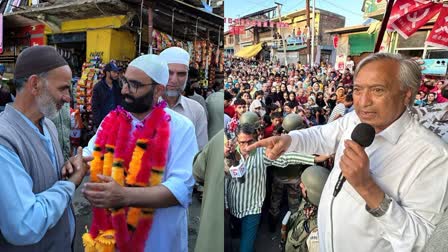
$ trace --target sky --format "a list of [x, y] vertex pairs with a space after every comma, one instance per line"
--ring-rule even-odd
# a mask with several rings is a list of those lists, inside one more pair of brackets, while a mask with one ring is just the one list
[[[224, 0], [224, 16], [227, 18], [237, 18], [257, 11], [276, 6], [275, 2], [282, 3], [281, 12], [282, 16], [289, 13], [305, 8], [305, 0]], [[315, 0], [316, 7], [325, 10], [336, 13], [345, 17], [346, 19], [345, 26], [361, 25], [364, 20], [362, 11], [361, 11], [363, 0]], [[310, 0], [310, 10], [312, 10], [313, 1]], [[226, 23], [225, 29], [227, 32], [228, 27]]]

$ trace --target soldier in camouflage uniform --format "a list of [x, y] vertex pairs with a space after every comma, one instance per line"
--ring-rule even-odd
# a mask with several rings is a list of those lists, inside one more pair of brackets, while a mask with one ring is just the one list
[[[271, 232], [275, 232], [276, 226], [279, 219], [280, 207], [282, 199], [283, 191], [286, 187], [288, 198], [288, 205], [290, 213], [295, 213], [299, 208], [302, 199], [300, 191], [300, 176], [302, 172], [307, 166], [300, 164], [295, 165], [291, 165], [285, 168], [281, 169], [272, 166], [273, 177], [272, 184], [272, 190], [270, 199], [269, 220], [269, 228]], [[282, 123], [282, 127], [285, 133], [294, 130], [305, 128], [305, 124], [302, 117], [296, 114], [289, 114], [284, 119]]]
[[315, 252], [319, 251], [319, 244], [317, 232], [317, 216], [318, 206], [322, 190], [330, 172], [328, 169], [318, 166], [310, 166], [302, 173], [300, 186], [302, 190], [302, 195], [304, 199], [301, 203], [298, 211], [291, 215], [287, 224], [288, 230], [285, 247], [285, 252]]

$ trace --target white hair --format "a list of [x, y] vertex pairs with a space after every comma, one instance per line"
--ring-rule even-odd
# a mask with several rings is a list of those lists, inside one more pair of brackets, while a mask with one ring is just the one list
[[408, 105], [412, 106], [419, 88], [421, 79], [422, 79], [421, 69], [418, 63], [414, 60], [405, 57], [399, 54], [385, 53], [374, 53], [376, 54], [371, 54], [359, 62], [354, 73], [354, 77], [355, 79], [359, 72], [367, 64], [375, 61], [384, 60], [393, 60], [399, 64], [399, 70], [398, 77], [400, 84], [400, 90], [405, 91], [410, 90], [412, 95]]

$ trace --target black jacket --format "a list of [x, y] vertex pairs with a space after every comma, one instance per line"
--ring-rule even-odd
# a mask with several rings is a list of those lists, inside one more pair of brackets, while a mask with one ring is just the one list
[[113, 81], [113, 86], [111, 91], [104, 78], [96, 84], [93, 89], [92, 100], [92, 109], [94, 126], [98, 127], [104, 118], [111, 110], [115, 109], [117, 105], [121, 105], [121, 98], [122, 100], [121, 90], [119, 86], [118, 81]]

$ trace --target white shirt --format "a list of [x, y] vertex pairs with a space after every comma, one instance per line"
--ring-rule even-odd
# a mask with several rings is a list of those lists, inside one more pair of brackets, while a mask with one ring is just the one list
[[[380, 188], [391, 197], [392, 201], [386, 213], [380, 217], [374, 217], [365, 210], [365, 201], [348, 182], [343, 185], [342, 189], [334, 201], [333, 210], [333, 231], [334, 251], [361, 251], [365, 252], [374, 251], [421, 251], [436, 225], [440, 221], [443, 211], [447, 208], [448, 198], [447, 190], [448, 184], [448, 147], [440, 138], [423, 127], [405, 111], [402, 116], [387, 128], [376, 135], [373, 144], [365, 149], [370, 161], [370, 171], [373, 178]], [[344, 150], [344, 140], [349, 139], [354, 127], [361, 122], [356, 113], [350, 113], [339, 119], [329, 124], [291, 132], [292, 142], [288, 151], [323, 154], [336, 153], [335, 160], [335, 165], [326, 183], [321, 197], [318, 214], [319, 239], [321, 251], [331, 251], [330, 210], [330, 204], [335, 186], [340, 173], [339, 163]]]
[[337, 115], [344, 116], [346, 108], [344, 104], [345, 103], [338, 103], [334, 108], [329, 117], [328, 122], [329, 123], [335, 120], [335, 119]]
[[345, 68], [348, 68], [352, 74], [354, 71], [354, 61], [352, 60], [348, 61], [347, 60]]
[[208, 135], [207, 126], [208, 122], [207, 120], [207, 116], [203, 107], [196, 101], [181, 95], [176, 103], [171, 109], [181, 114], [190, 119], [193, 124], [195, 128], [195, 132], [198, 146], [200, 150], [207, 144], [208, 140]]
[[[194, 183], [194, 179], [192, 175], [192, 167], [194, 155], [198, 150], [196, 142], [191, 136], [194, 130], [192, 123], [185, 117], [174, 112], [170, 109], [164, 109], [171, 116], [170, 125], [170, 137], [167, 166], [161, 184], [168, 188], [176, 198], [180, 204], [172, 207], [156, 209], [154, 216], [153, 223], [146, 242], [145, 251], [173, 251], [188, 252], [188, 231], [187, 210], [191, 201], [192, 190]], [[96, 134], [89, 142], [88, 146], [83, 149], [83, 156], [92, 156]], [[139, 125], [143, 125], [140, 120], [132, 116], [133, 120], [132, 122], [133, 130]]]

